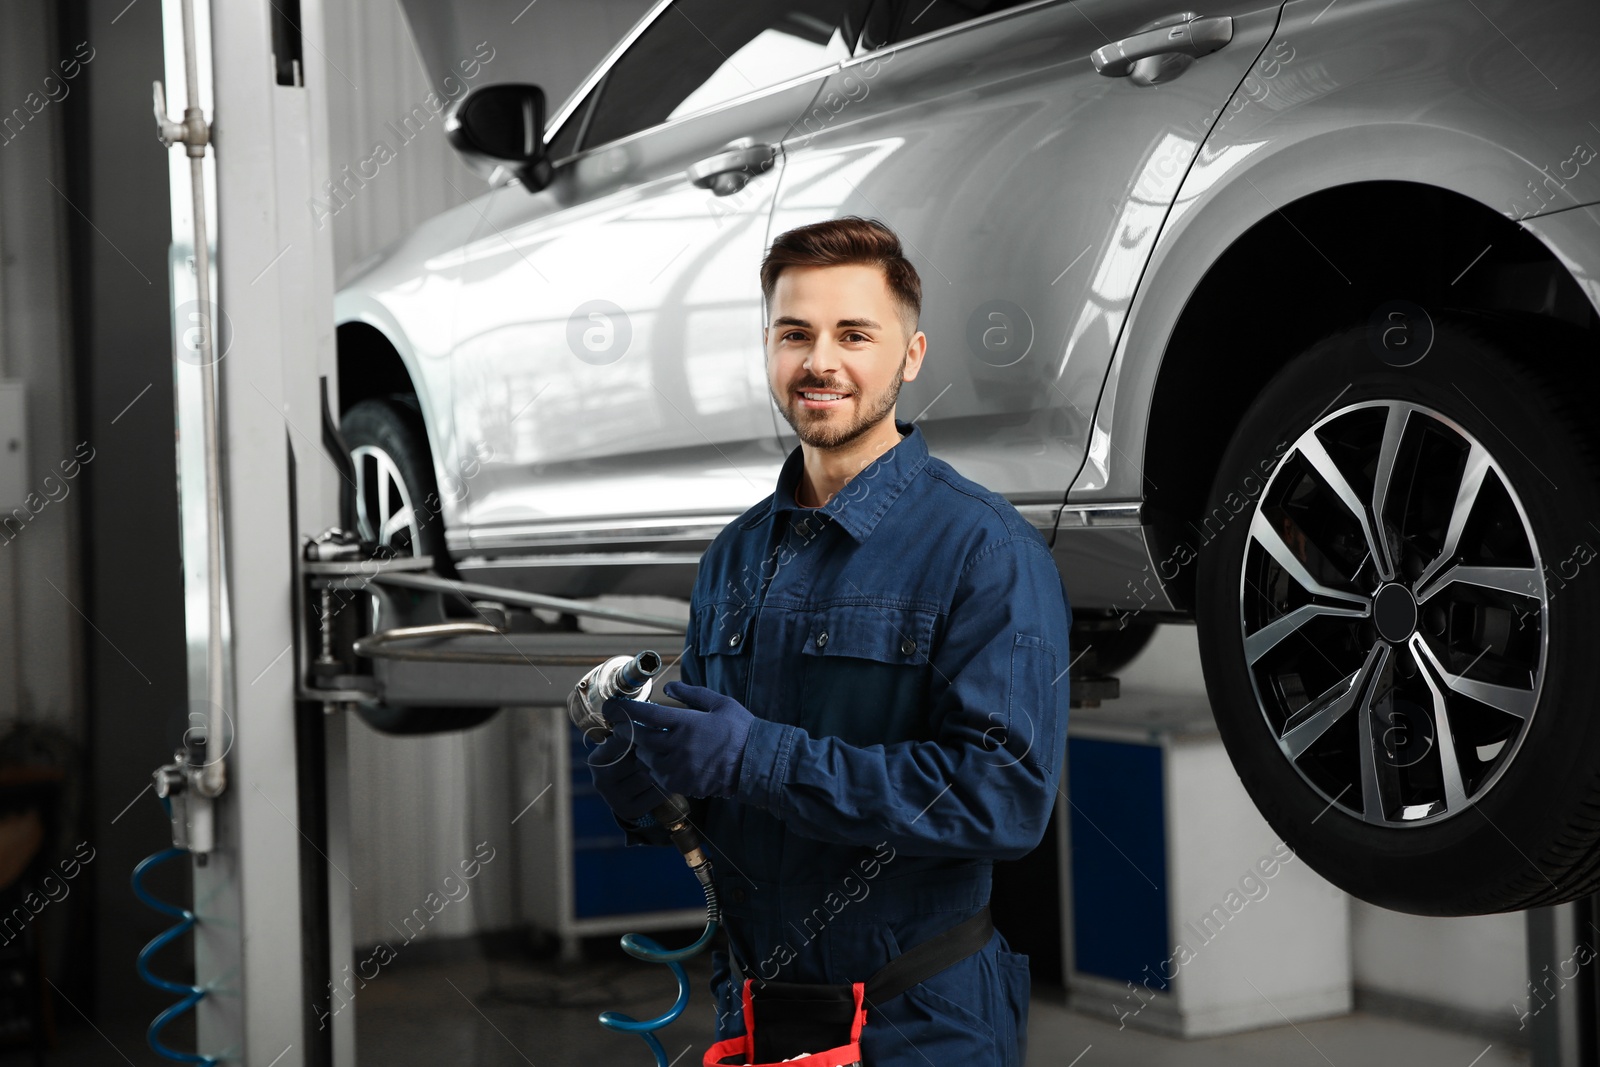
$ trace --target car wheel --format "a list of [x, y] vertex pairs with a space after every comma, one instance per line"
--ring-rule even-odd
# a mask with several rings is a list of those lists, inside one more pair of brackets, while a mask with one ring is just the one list
[[[342, 419], [340, 430], [350, 451], [356, 479], [357, 534], [364, 543], [375, 545], [379, 556], [431, 556], [435, 570], [454, 577], [447, 553], [435, 479], [421, 415], [407, 399], [366, 399], [352, 406]], [[472, 707], [400, 707], [360, 703], [357, 711], [370, 726], [384, 733], [410, 735], [469, 729], [490, 720], [499, 709]]]
[[1074, 677], [1101, 677], [1114, 675], [1134, 660], [1145, 648], [1153, 637], [1158, 624], [1154, 621], [1111, 617], [1102, 619], [1074, 620], [1071, 639], [1075, 665], [1073, 671]]
[[1588, 567], [1600, 542], [1600, 457], [1583, 427], [1575, 386], [1552, 373], [1565, 352], [1490, 317], [1459, 314], [1437, 322], [1426, 357], [1401, 367], [1360, 327], [1334, 333], [1285, 366], [1249, 408], [1223, 457], [1210, 492], [1197, 573], [1197, 625], [1206, 685], [1221, 735], [1240, 778], [1275, 832], [1326, 879], [1361, 899], [1399, 911], [1436, 915], [1489, 913], [1559, 903], [1596, 891], [1600, 864], [1600, 722], [1593, 705], [1600, 688], [1600, 567]]
[[340, 427], [355, 469], [356, 487], [357, 534], [363, 542], [376, 545], [381, 555], [433, 557], [436, 569], [449, 569], [435, 477], [421, 416], [412, 405], [401, 399], [367, 399], [356, 404], [345, 414]]

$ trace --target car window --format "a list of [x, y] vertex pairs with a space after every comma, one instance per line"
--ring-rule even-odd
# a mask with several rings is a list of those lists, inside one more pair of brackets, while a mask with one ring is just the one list
[[547, 142], [547, 151], [550, 159], [556, 162], [575, 154], [579, 133], [598, 93], [598, 87], [589, 92], [585, 98], [568, 117], [555, 137]]
[[602, 77], [589, 92], [562, 124], [562, 130], [546, 143], [546, 149], [552, 160], [563, 160], [578, 152], [578, 145], [590, 123], [594, 121], [595, 102], [605, 90], [605, 77]]
[[856, 12], [866, 7], [864, 0], [679, 0], [661, 13], [607, 73], [581, 144], [586, 148], [612, 141], [657, 124], [695, 112], [824, 67], [850, 56], [848, 42]]
[[877, 0], [867, 17], [865, 27], [856, 50], [858, 54], [1028, 3], [1033, 0]]

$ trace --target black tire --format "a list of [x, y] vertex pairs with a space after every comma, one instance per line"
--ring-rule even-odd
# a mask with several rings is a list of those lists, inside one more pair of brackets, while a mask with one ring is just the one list
[[341, 421], [341, 433], [358, 469], [358, 483], [363, 489], [356, 504], [363, 514], [377, 520], [380, 504], [372, 475], [377, 467], [376, 454], [385, 455], [398, 471], [416, 519], [416, 536], [404, 538], [404, 543], [390, 543], [363, 524], [357, 531], [364, 541], [375, 540], [401, 555], [427, 555], [433, 558], [435, 569], [447, 574], [452, 573], [447, 552], [437, 484], [423, 421], [414, 401], [407, 398], [366, 399], [352, 406]]
[[1073, 655], [1079, 665], [1073, 668], [1073, 677], [1102, 677], [1113, 676], [1137, 657], [1152, 639], [1158, 624], [1151, 620], [1118, 618], [1075, 621], [1071, 636]]
[[[412, 397], [365, 399], [352, 406], [341, 421], [341, 432], [357, 470], [358, 510], [364, 517], [357, 532], [364, 541], [377, 540], [381, 549], [400, 555], [431, 555], [434, 569], [447, 577], [456, 577], [447, 553], [437, 485], [423, 421]], [[365, 703], [356, 705], [363, 720], [381, 732], [400, 735], [418, 735], [469, 729], [489, 721], [500, 709], [476, 707], [396, 707]], [[373, 528], [384, 513], [400, 517], [400, 498], [411, 505], [412, 522], [388, 539]], [[387, 461], [398, 476], [399, 485], [387, 485], [375, 476]]]
[[[1600, 458], [1580, 416], [1577, 355], [1492, 317], [1456, 313], [1438, 320], [1426, 358], [1404, 367], [1382, 357], [1363, 327], [1333, 333], [1285, 366], [1247, 410], [1219, 466], [1207, 503], [1215, 531], [1199, 552], [1196, 613], [1205, 681], [1222, 738], [1246, 789], [1276, 833], [1326, 879], [1359, 898], [1397, 911], [1434, 915], [1480, 914], [1554, 904], [1592, 893], [1600, 883], [1600, 655], [1600, 566], [1586, 567], [1600, 544]], [[1384, 427], [1404, 424], [1407, 436], [1395, 438], [1382, 541], [1369, 538], [1316, 464], [1336, 470], [1370, 517]], [[1448, 532], [1469, 456], [1487, 456], [1480, 490], [1451, 553]], [[1311, 604], [1350, 606], [1365, 596], [1368, 618], [1312, 614]], [[1445, 580], [1455, 564], [1517, 568]], [[1307, 595], [1295, 569], [1340, 596]], [[1375, 556], [1387, 552], [1396, 562], [1385, 583]], [[1337, 708], [1353, 692], [1378, 698]], [[1382, 673], [1350, 669], [1392, 663]], [[1246, 635], [1258, 659], [1247, 665]]]

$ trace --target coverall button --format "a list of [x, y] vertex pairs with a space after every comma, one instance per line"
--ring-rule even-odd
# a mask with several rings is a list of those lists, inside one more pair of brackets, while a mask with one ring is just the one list
[[907, 638], [902, 641], [901, 647], [901, 651], [906, 654], [910, 654], [916, 650], [916, 644], [911, 638]]
[[729, 643], [730, 647], [737, 646], [741, 639], [741, 634], [735, 632], [729, 639]]
[[826, 646], [828, 635], [826, 631], [822, 631], [817, 636], [816, 643], [819, 648]]
[[743, 903], [746, 895], [743, 886], [733, 886], [729, 893], [729, 898], [735, 903]]

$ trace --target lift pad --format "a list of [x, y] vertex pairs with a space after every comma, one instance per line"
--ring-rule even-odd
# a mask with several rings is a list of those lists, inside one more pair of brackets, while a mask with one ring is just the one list
[[[568, 693], [587, 671], [612, 656], [653, 649], [667, 662], [660, 681], [679, 678], [677, 662], [687, 637], [680, 621], [603, 605], [458, 581], [432, 574], [429, 557], [373, 558], [348, 535], [333, 529], [306, 547], [301, 566], [305, 626], [301, 649], [302, 699], [350, 705], [381, 730], [410, 733], [466, 728], [483, 721], [482, 716], [404, 714], [409, 709], [494, 709], [510, 706], [564, 706]], [[617, 633], [591, 633], [553, 626], [532, 613], [535, 607], [635, 624], [646, 629]], [[1072, 706], [1095, 706], [1118, 695], [1116, 678], [1070, 678]]]

